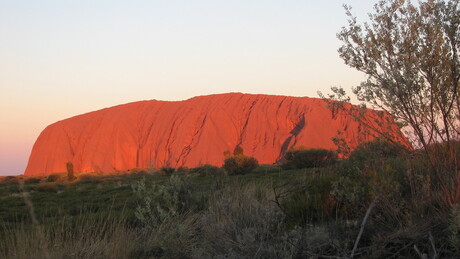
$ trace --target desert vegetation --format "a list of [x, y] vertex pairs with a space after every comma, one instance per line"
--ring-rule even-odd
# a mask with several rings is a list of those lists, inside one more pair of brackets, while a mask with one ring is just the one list
[[224, 162], [223, 168], [230, 174], [245, 174], [250, 172], [255, 169], [258, 165], [258, 161], [255, 158], [246, 156], [245, 157], [243, 148], [238, 145], [234, 148], [233, 155], [232, 157], [228, 151], [224, 152], [225, 159]]
[[342, 109], [348, 98], [342, 88], [335, 88], [325, 101], [334, 112], [349, 112], [375, 135], [375, 139], [352, 148], [336, 137], [337, 150], [307, 149], [303, 147], [292, 147], [276, 165], [259, 165], [256, 159], [246, 156], [240, 146], [224, 153], [222, 167], [206, 165], [195, 168], [173, 168], [169, 166], [149, 170], [140, 168], [107, 176], [73, 171], [73, 165], [68, 163], [66, 173], [39, 177], [5, 177], [0, 184], [0, 258], [324, 258], [460, 258], [460, 193], [459, 77], [458, 59], [460, 14], [458, 1], [422, 1], [416, 6], [405, 0], [391, 0], [378, 3], [369, 24], [359, 25], [348, 7], [349, 23], [338, 35], [343, 45], [338, 52], [347, 64], [368, 75], [368, 79], [353, 90], [360, 100], [382, 110], [382, 116], [375, 118], [377, 124], [393, 118], [408, 131], [412, 146], [397, 143], [391, 135], [376, 131], [364, 119], [365, 107], [350, 110]]
[[[348, 158], [312, 167], [308, 164], [301, 168], [289, 169], [283, 165], [260, 165], [245, 174], [235, 174], [223, 168], [208, 165], [166, 173], [161, 168], [152, 172], [140, 169], [108, 176], [74, 173], [77, 180], [69, 181], [66, 173], [39, 178], [24, 177], [6, 178], [0, 185], [0, 257], [5, 258], [34, 258], [38, 255], [44, 258], [90, 258], [99, 257], [122, 258], [213, 258], [218, 257], [239, 258], [244, 257], [267, 258], [320, 258], [324, 257], [357, 258], [419, 257], [454, 258], [458, 256], [460, 246], [460, 210], [458, 205], [448, 206], [432, 170], [426, 166], [427, 160], [422, 150], [411, 150], [404, 146], [380, 139], [358, 146]], [[307, 159], [323, 161], [325, 156], [318, 156], [318, 149], [302, 154]]]

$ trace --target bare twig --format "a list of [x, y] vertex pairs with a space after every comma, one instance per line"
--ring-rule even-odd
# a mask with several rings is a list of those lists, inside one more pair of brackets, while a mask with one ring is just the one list
[[434, 255], [433, 253], [433, 259], [435, 259], [439, 256], [437, 256], [437, 251], [435, 246], [434, 239], [431, 232], [429, 232], [429, 240], [431, 244], [433, 251]]
[[420, 251], [414, 243], [414, 249], [418, 255], [419, 255], [421, 259], [428, 259], [428, 255], [425, 253], [421, 253]]
[[372, 210], [376, 203], [378, 199], [378, 198], [379, 197], [375, 198], [369, 206], [367, 210], [364, 218], [361, 224], [360, 230], [355, 242], [354, 246], [351, 253], [350, 258], [353, 258], [355, 254], [355, 252], [358, 246], [358, 244], [363, 233], [365, 225]]
[[409, 246], [413, 244], [411, 243], [409, 243], [405, 245], [392, 255], [388, 258], [398, 258], [399, 254], [405, 249], [409, 247]]
[[[296, 191], [300, 191], [305, 190], [306, 187], [304, 186], [299, 186], [291, 188], [285, 188], [288, 186], [293, 185], [289, 183], [287, 183], [277, 186], [273, 185], [272, 187], [274, 195], [274, 200], [270, 200], [275, 203], [284, 214], [284, 215], [288, 215], [287, 214], [283, 207], [281, 203], [281, 199], [292, 193]], [[279, 192], [276, 190], [280, 190]]]

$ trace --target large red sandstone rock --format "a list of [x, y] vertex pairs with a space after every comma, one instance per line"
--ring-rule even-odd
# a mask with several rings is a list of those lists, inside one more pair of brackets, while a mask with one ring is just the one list
[[[183, 101], [141, 101], [99, 110], [60, 121], [48, 126], [39, 136], [33, 148], [25, 174], [30, 175], [48, 174], [66, 171], [66, 162], [72, 162], [76, 172], [100, 172], [107, 173], [134, 168], [160, 167], [164, 165], [194, 167], [205, 164], [222, 165], [224, 158], [223, 152], [227, 150], [232, 151], [236, 145], [241, 145], [246, 155], [253, 156], [262, 164], [272, 164], [279, 160], [290, 147], [303, 145], [307, 147], [316, 148], [337, 149], [331, 139], [337, 136], [338, 131], [343, 132], [342, 136], [351, 147], [374, 138], [365, 131], [363, 126], [347, 115], [333, 115], [323, 100], [314, 98], [277, 96], [231, 93], [197, 97]], [[408, 143], [394, 123], [378, 126], [382, 131], [391, 132], [402, 142]], [[367, 114], [371, 122], [373, 116], [378, 116], [376, 111], [371, 111]]]

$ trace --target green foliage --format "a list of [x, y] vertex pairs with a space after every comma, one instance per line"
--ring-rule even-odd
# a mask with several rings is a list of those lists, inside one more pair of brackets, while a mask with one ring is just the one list
[[24, 183], [29, 184], [36, 184], [40, 182], [41, 180], [38, 178], [31, 177], [33, 178], [28, 178], [28, 179], [24, 181]]
[[221, 174], [223, 173], [223, 169], [212, 165], [207, 164], [205, 165], [190, 169], [189, 172], [191, 174], [197, 174], [201, 176], [208, 176]]
[[57, 184], [53, 182], [45, 182], [37, 184], [37, 189], [38, 191], [47, 192], [56, 192], [58, 191]]
[[167, 165], [164, 165], [166, 166], [162, 166], [160, 169], [160, 173], [161, 172], [169, 176], [173, 174], [176, 171], [175, 168], [171, 167]]
[[236, 146], [232, 157], [229, 157], [224, 160], [224, 164], [223, 169], [231, 175], [237, 175], [246, 174], [258, 167], [258, 162], [255, 158], [246, 156], [243, 154], [243, 150], [239, 145], [237, 146]]
[[[410, 126], [416, 141], [425, 148], [429, 144], [441, 141], [448, 141], [460, 138], [460, 105], [459, 101], [460, 93], [459, 81], [460, 77], [459, 63], [460, 39], [459, 29], [460, 25], [460, 5], [458, 0], [447, 0], [421, 1], [417, 5], [405, 0], [381, 0], [375, 7], [375, 13], [370, 16], [370, 22], [363, 26], [357, 22], [357, 18], [353, 16], [350, 7], [346, 6], [346, 13], [349, 18], [349, 23], [338, 33], [338, 37], [343, 43], [339, 50], [340, 55], [346, 64], [366, 74], [368, 78], [353, 90], [359, 100], [370, 104], [374, 107], [388, 112], [402, 124]], [[337, 88], [336, 94], [341, 97], [345, 94]]]
[[281, 166], [285, 169], [304, 168], [312, 168], [321, 167], [333, 164], [337, 161], [337, 154], [336, 152], [324, 149], [309, 149], [307, 150], [291, 150], [286, 153], [285, 158], [286, 162]]
[[260, 165], [252, 171], [253, 173], [258, 174], [268, 174], [278, 172], [278, 173], [282, 171], [282, 169], [280, 166], [276, 165], [270, 165], [262, 164]]
[[351, 153], [348, 160], [361, 168], [371, 166], [381, 165], [384, 162], [390, 159], [394, 159], [398, 158], [404, 160], [409, 156], [409, 150], [404, 146], [402, 144], [389, 142], [383, 139], [375, 139], [375, 140], [367, 142], [361, 144], [353, 151]]
[[[429, 154], [430, 152], [430, 157], [427, 157], [426, 153], [422, 154], [424, 160], [430, 162], [434, 168], [435, 168], [439, 171], [450, 172], [460, 169], [460, 140], [451, 140], [453, 141], [436, 143], [432, 144], [427, 147]], [[447, 181], [452, 181], [456, 179], [444, 179]], [[431, 162], [429, 159], [431, 156]]]
[[225, 159], [223, 168], [231, 175], [237, 175], [246, 174], [250, 172], [258, 166], [258, 162], [255, 158], [242, 155], [238, 155]]
[[[432, 188], [435, 181], [432, 172], [424, 163], [429, 163], [423, 154], [407, 156], [414, 160], [408, 161], [398, 156], [385, 155], [384, 160], [378, 147], [375, 152], [369, 149], [369, 158], [380, 162], [362, 165], [362, 160], [342, 160], [331, 166], [318, 169], [298, 169], [284, 170], [276, 166], [263, 166], [257, 169], [259, 173], [254, 173], [228, 178], [220, 167], [205, 166], [190, 170], [189, 174], [174, 174], [170, 176], [163, 174], [95, 176], [88, 180], [69, 183], [42, 182], [53, 185], [51, 192], [39, 190], [38, 184], [31, 183], [24, 186], [38, 220], [45, 231], [45, 239], [38, 241], [36, 233], [20, 231], [35, 228], [22, 194], [17, 193], [18, 183], [0, 183], [0, 257], [9, 258], [28, 247], [41, 256], [39, 244], [47, 244], [51, 258], [72, 255], [86, 257], [117, 257], [109, 251], [115, 251], [129, 258], [240, 258], [244, 257], [273, 258], [348, 257], [353, 246], [362, 220], [370, 203], [377, 199], [376, 204], [370, 215], [357, 250], [361, 258], [415, 257], [414, 244], [422, 251], [433, 251], [428, 237], [432, 234], [439, 258], [456, 258], [459, 237], [458, 210], [441, 207], [436, 201], [444, 196], [440, 189]], [[103, 226], [110, 226], [111, 222], [97, 221], [97, 227], [77, 229], [86, 223], [73, 220], [81, 215], [89, 218], [104, 219], [104, 215], [111, 215], [118, 218], [125, 214], [126, 221], [112, 226], [118, 230], [113, 232]], [[56, 226], [63, 218], [75, 223], [69, 224]], [[63, 239], [58, 238], [61, 232], [70, 234]], [[3, 231], [2, 224], [11, 228], [10, 232]], [[76, 244], [81, 251], [71, 248]], [[11, 249], [5, 245], [15, 243]], [[90, 235], [92, 242], [85, 242]], [[48, 236], [48, 230], [56, 229]], [[122, 245], [123, 251], [117, 250]]]
[[346, 218], [354, 218], [362, 214], [372, 198], [371, 187], [371, 175], [365, 173], [358, 168], [350, 165], [342, 164], [343, 167], [337, 172], [338, 178], [332, 183], [332, 193], [334, 197], [338, 202], [338, 209], [341, 215], [342, 215]]
[[177, 168], [176, 171], [178, 173], [189, 173], [190, 169], [188, 167], [184, 166], [181, 166]]
[[173, 220], [180, 216], [185, 214], [193, 209], [192, 187], [189, 182], [185, 180], [181, 177], [173, 174], [164, 185], [155, 183], [150, 187], [147, 186], [144, 178], [132, 186], [134, 193], [139, 197], [140, 202], [136, 208], [135, 213], [136, 218], [147, 228], [155, 228], [166, 222]]
[[448, 226], [448, 232], [449, 234], [448, 239], [450, 247], [455, 251], [460, 251], [460, 205], [455, 205], [451, 210], [450, 218]]
[[[458, 0], [425, 0], [414, 4], [407, 0], [381, 0], [375, 7], [375, 13], [370, 15], [370, 22], [363, 25], [358, 23], [357, 18], [353, 16], [350, 7], [346, 6], [346, 13], [349, 18], [348, 23], [337, 35], [343, 43], [339, 50], [340, 55], [346, 64], [366, 74], [368, 79], [352, 90], [362, 104], [362, 108], [346, 109], [343, 103], [350, 100], [342, 88], [332, 88], [334, 94], [328, 96], [335, 101], [325, 100], [331, 105], [333, 114], [339, 109], [352, 116], [374, 133], [387, 139], [398, 140], [398, 134], [393, 134], [389, 131], [384, 131], [372, 125], [381, 126], [395, 121], [401, 126], [407, 126], [407, 135], [415, 146], [421, 148], [426, 156], [426, 166], [433, 183], [431, 183], [434, 192], [442, 191], [441, 206], [448, 209], [460, 202], [458, 178], [460, 152], [454, 147], [460, 138], [460, 71], [459, 67], [460, 39], [460, 4]], [[383, 111], [381, 115], [371, 118], [365, 115], [365, 104]]]
[[50, 182], [55, 182], [61, 179], [61, 176], [58, 174], [51, 174], [47, 177], [47, 181]]
[[391, 222], [401, 220], [395, 216], [390, 220], [388, 214], [394, 212], [398, 214], [393, 207], [402, 207], [398, 202], [402, 195], [407, 195], [411, 192], [409, 182], [406, 174], [408, 167], [407, 159], [410, 152], [405, 146], [389, 142], [382, 139], [376, 139], [376, 140], [364, 143], [358, 146], [350, 155], [349, 159], [342, 162], [337, 168], [339, 177], [333, 185], [334, 187], [333, 194], [339, 202], [339, 211], [344, 217], [355, 216], [362, 214], [373, 199], [379, 198], [380, 201], [375, 213], [378, 213], [379, 208], [385, 211], [380, 216]]
[[283, 210], [286, 214], [289, 224], [294, 225], [302, 225], [304, 226], [308, 224], [328, 221], [335, 217], [336, 201], [332, 193], [333, 183], [337, 180], [337, 175], [334, 173], [324, 173], [317, 175], [312, 175], [307, 178], [304, 186], [299, 190], [293, 190], [287, 198], [283, 200], [282, 204]]
[[17, 184], [19, 183], [19, 179], [18, 177], [10, 176], [6, 176], [3, 181], [2, 183], [7, 184], [13, 183]]
[[141, 241], [139, 236], [130, 228], [125, 226], [126, 219], [113, 217], [113, 215], [106, 216], [101, 214], [96, 217], [88, 216], [88, 213], [83, 213], [73, 218], [69, 217], [56, 217], [54, 221], [46, 226], [42, 226], [28, 227], [24, 226], [16, 228], [2, 224], [5, 222], [0, 222], [0, 237], [5, 237], [0, 239], [0, 257], [3, 258], [130, 258], [130, 254], [134, 249], [137, 243]]
[[198, 244], [199, 249], [193, 257], [200, 258], [290, 258], [295, 255], [299, 241], [299, 234], [287, 231], [284, 221], [284, 216], [279, 209], [268, 199], [270, 198], [260, 193], [260, 187], [251, 185], [238, 187], [238, 185], [234, 185], [216, 194], [216, 196], [211, 202], [198, 224], [202, 237]]

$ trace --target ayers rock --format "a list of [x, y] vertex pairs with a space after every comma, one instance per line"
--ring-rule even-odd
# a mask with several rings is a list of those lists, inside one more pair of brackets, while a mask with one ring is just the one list
[[[271, 164], [277, 162], [289, 148], [301, 145], [314, 148], [337, 149], [331, 139], [337, 136], [338, 131], [351, 148], [373, 138], [362, 125], [346, 114], [333, 115], [322, 99], [303, 97], [294, 97], [230, 93], [197, 97], [182, 101], [142, 101], [120, 105], [80, 115], [57, 122], [45, 128], [34, 145], [26, 170], [24, 175], [40, 175], [66, 171], [66, 162], [72, 162], [76, 172], [98, 172], [107, 173], [135, 168], [160, 167], [164, 165], [175, 167], [183, 166], [194, 167], [206, 164], [222, 166], [224, 158], [223, 151], [232, 151], [236, 145], [241, 145], [246, 155], [253, 156], [262, 164]], [[407, 143], [396, 124], [391, 121], [384, 125], [377, 126], [381, 131], [393, 133], [400, 142]], [[370, 109], [366, 116], [372, 121], [374, 116], [389, 116]]]

